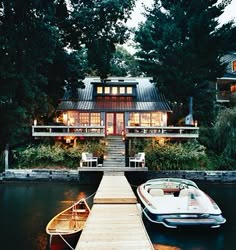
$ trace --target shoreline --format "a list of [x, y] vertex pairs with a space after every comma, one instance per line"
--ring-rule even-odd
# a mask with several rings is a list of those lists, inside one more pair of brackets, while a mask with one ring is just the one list
[[[99, 183], [103, 175], [103, 171], [79, 171], [79, 169], [74, 170], [64, 169], [9, 169], [4, 172], [0, 174], [0, 182], [17, 181], [70, 181], [88, 184], [91, 183]], [[236, 171], [219, 171], [179, 170], [167, 170], [165, 171], [147, 171], [143, 172], [138, 171], [126, 172], [125, 174], [132, 182], [137, 182], [142, 183], [149, 179], [160, 178], [179, 178], [190, 179], [198, 181], [218, 182], [223, 183], [236, 183]]]

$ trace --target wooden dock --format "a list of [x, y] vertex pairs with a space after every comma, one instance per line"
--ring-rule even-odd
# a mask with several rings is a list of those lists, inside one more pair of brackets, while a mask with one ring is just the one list
[[103, 177], [96, 194], [94, 198], [94, 204], [91, 211], [76, 247], [75, 250], [89, 250], [93, 249], [100, 250], [152, 250], [154, 249], [142, 221], [140, 210], [137, 205], [137, 199], [124, 175], [109, 175], [107, 172]]

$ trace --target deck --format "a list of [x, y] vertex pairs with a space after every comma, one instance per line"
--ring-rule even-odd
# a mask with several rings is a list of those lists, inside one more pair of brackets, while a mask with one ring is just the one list
[[137, 199], [124, 175], [113, 176], [107, 173], [103, 177], [94, 199], [94, 204], [91, 211], [79, 240], [75, 249], [80, 250], [96, 249], [97, 250], [111, 250], [109, 249], [118, 250], [152, 250], [154, 249], [142, 221], [140, 211], [137, 206]]

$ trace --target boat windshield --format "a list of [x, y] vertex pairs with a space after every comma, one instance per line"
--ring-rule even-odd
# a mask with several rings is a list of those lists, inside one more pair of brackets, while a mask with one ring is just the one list
[[168, 185], [168, 183], [173, 185], [177, 187], [182, 183], [188, 185], [188, 186], [192, 186], [196, 188], [198, 188], [198, 187], [195, 182], [192, 181], [187, 179], [175, 178], [160, 178], [158, 179], [153, 179], [146, 182], [146, 185], [154, 185], [158, 187], [162, 187], [164, 185], [165, 187], [167, 183]]

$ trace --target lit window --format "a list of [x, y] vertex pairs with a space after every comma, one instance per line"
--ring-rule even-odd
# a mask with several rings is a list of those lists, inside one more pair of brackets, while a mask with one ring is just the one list
[[132, 126], [136, 126], [134, 125], [139, 126], [140, 124], [139, 120], [140, 118], [139, 113], [130, 113], [130, 125]]
[[101, 87], [97, 87], [97, 94], [102, 94], [103, 92], [103, 88]]
[[89, 125], [89, 113], [80, 113], [79, 116], [80, 125], [84, 126]]
[[232, 93], [235, 92], [236, 92], [236, 84], [233, 85], [232, 84], [230, 89]]
[[125, 94], [125, 87], [120, 87], [120, 94]]
[[118, 88], [116, 87], [112, 87], [112, 94], [116, 94], [115, 95], [118, 93]]
[[91, 124], [89, 125], [100, 125], [100, 113], [91, 113]]
[[104, 89], [105, 94], [110, 94], [110, 87], [105, 87], [105, 91]]
[[132, 87], [127, 87], [127, 94], [132, 94]]
[[150, 122], [150, 117], [151, 117], [150, 113], [142, 113], [141, 116], [141, 126], [150, 126], [151, 125]]
[[156, 113], [152, 113], [152, 118], [151, 123], [152, 121], [152, 126], [160, 126], [161, 124], [161, 113], [159, 112], [154, 112]]
[[232, 71], [235, 72], [236, 70], [236, 60], [232, 62]]

